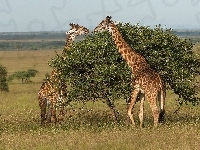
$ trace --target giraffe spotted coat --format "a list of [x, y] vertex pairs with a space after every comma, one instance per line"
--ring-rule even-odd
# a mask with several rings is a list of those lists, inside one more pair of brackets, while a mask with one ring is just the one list
[[[145, 98], [146, 98], [151, 108], [154, 120], [154, 126], [157, 127], [158, 123], [158, 121], [162, 121], [164, 118], [165, 109], [164, 111], [165, 95], [165, 85], [161, 79], [160, 75], [152, 69], [151, 69], [149, 64], [147, 63], [145, 58], [143, 56], [136, 52], [126, 43], [114, 22], [112, 21], [110, 16], [107, 16], [105, 20], [101, 20], [103, 21], [94, 29], [95, 32], [100, 31], [106, 31], [110, 32], [113, 39], [119, 51], [119, 52], [123, 58], [127, 63], [131, 69], [132, 71], [133, 81], [132, 86], [133, 84], [133, 90], [131, 94], [131, 100], [128, 109], [128, 115], [134, 126], [135, 122], [133, 118], [132, 111], [137, 99], [138, 96], [141, 103], [140, 106], [139, 120], [140, 118], [140, 125], [142, 128], [143, 124], [143, 120], [144, 102]], [[157, 105], [157, 100], [159, 101], [160, 105], [159, 109]]]

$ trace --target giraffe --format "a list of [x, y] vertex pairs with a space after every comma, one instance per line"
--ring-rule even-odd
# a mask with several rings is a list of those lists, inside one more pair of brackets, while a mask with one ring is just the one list
[[[55, 69], [53, 69], [51, 73], [51, 75], [49, 79], [47, 79], [47, 81], [42, 84], [38, 93], [39, 107], [40, 105], [41, 113], [41, 124], [43, 125], [45, 120], [47, 120], [48, 123], [52, 122], [56, 123], [57, 122], [56, 113], [56, 105], [59, 101], [60, 107], [60, 111], [58, 119], [58, 123], [59, 122], [63, 120], [64, 111], [63, 104], [64, 102], [63, 97], [64, 99], [67, 95], [67, 88], [66, 84], [63, 81], [59, 80], [58, 82], [58, 71]], [[46, 112], [46, 106], [48, 109], [47, 115]], [[58, 87], [57, 85], [56, 87], [55, 83], [59, 83]]]
[[[50, 77], [47, 81], [42, 84], [38, 93], [39, 107], [40, 105], [41, 115], [41, 124], [43, 125], [46, 119], [48, 123], [49, 122], [53, 122], [56, 123], [57, 121], [59, 122], [63, 120], [64, 110], [64, 102], [63, 98], [67, 96], [67, 87], [65, 83], [66, 82], [59, 79], [60, 72], [54, 68], [51, 73]], [[66, 41], [66, 43], [63, 51], [62, 52], [62, 58], [66, 59], [66, 57], [64, 57], [65, 51], [70, 48], [75, 38], [79, 35], [85, 34], [89, 33], [89, 29], [86, 28], [77, 24], [70, 23], [71, 29], [65, 34], [68, 34]], [[60, 105], [60, 112], [57, 120], [56, 113], [56, 104], [59, 103]], [[58, 87], [57, 85], [56, 87], [55, 83], [59, 83]], [[48, 108], [48, 112], [46, 112], [46, 108]]]
[[[131, 93], [131, 97], [127, 112], [128, 116], [132, 122], [133, 126], [135, 126], [135, 122], [133, 118], [132, 111], [133, 108], [135, 104], [139, 99], [140, 103], [140, 111], [139, 113], [140, 127], [143, 127], [143, 120], [144, 102], [145, 98], [146, 98], [150, 106], [153, 115], [154, 121], [154, 127], [158, 127], [158, 122], [164, 120], [164, 114], [165, 112], [164, 107], [166, 91], [164, 82], [161, 79], [160, 75], [150, 68], [150, 66], [147, 62], [145, 58], [138, 53], [133, 50], [125, 41], [122, 36], [114, 22], [111, 20], [111, 16], [107, 16], [106, 19], [101, 22], [94, 30], [94, 32], [101, 31], [108, 31], [111, 35], [114, 42], [118, 50], [122, 57], [126, 62], [131, 69], [132, 73], [132, 75], [134, 78], [132, 82], [133, 89]], [[157, 100], [159, 101], [160, 107], [158, 110], [157, 104]]]

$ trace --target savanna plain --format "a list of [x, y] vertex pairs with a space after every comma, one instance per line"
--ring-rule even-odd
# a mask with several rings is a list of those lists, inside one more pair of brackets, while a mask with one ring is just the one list
[[[0, 150], [19, 149], [51, 150], [55, 149], [72, 150], [82, 150], [86, 149], [99, 150], [116, 150], [121, 149], [125, 150], [144, 149], [164, 149], [197, 150], [200, 146], [200, 106], [182, 105], [179, 109], [179, 104], [175, 101], [176, 97], [171, 90], [167, 90], [166, 107], [166, 119], [164, 124], [160, 124], [158, 128], [153, 128], [153, 118], [147, 102], [145, 102], [144, 121], [144, 128], [140, 129], [139, 126], [139, 120], [137, 116], [139, 111], [139, 102], [134, 109], [134, 117], [136, 121], [136, 127], [132, 127], [128, 119], [127, 120], [126, 110], [127, 106], [125, 100], [116, 100], [116, 106], [119, 113], [119, 122], [117, 122], [113, 119], [111, 111], [103, 101], [92, 102], [88, 102], [84, 104], [80, 102], [74, 102], [69, 106], [66, 107], [65, 118], [63, 124], [54, 126], [50, 125], [44, 126], [40, 126], [40, 110], [38, 105], [37, 94], [45, 76], [45, 73], [50, 73], [51, 69], [47, 64], [56, 54], [54, 50], [16, 50], [14, 51], [0, 51], [0, 62], [7, 70], [9, 75], [16, 71], [31, 69], [35, 69], [39, 71], [36, 77], [32, 78], [30, 83], [22, 83], [19, 81], [14, 81], [9, 84], [10, 93], [0, 93]], [[196, 45], [194, 49], [197, 53], [200, 48]], [[62, 48], [55, 50], [61, 54]]]

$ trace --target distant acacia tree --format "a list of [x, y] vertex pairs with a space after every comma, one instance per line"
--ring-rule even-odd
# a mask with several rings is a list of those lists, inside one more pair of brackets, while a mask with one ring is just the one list
[[0, 91], [7, 91], [8, 93], [9, 90], [7, 82], [7, 77], [6, 79], [7, 75], [7, 72], [5, 67], [3, 67], [0, 63]]
[[29, 69], [26, 71], [19, 71], [15, 72], [7, 78], [9, 79], [7, 80], [11, 81], [15, 79], [20, 80], [21, 80], [22, 83], [26, 83], [30, 82], [30, 78], [32, 77], [36, 77], [34, 76], [39, 72], [37, 70], [33, 69]]

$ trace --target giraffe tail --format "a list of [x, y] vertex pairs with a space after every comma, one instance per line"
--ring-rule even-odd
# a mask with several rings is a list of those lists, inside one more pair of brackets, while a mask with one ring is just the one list
[[165, 103], [166, 92], [165, 87], [163, 88], [161, 88], [159, 96], [160, 110], [158, 122], [159, 120], [159, 124], [160, 123], [164, 122], [165, 111], [164, 107]]

